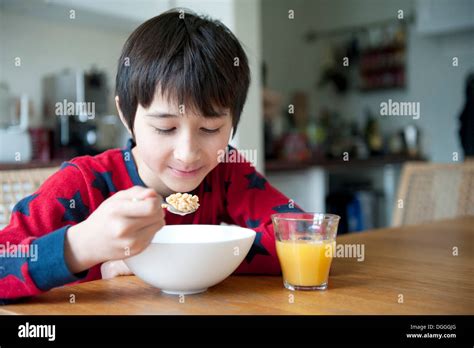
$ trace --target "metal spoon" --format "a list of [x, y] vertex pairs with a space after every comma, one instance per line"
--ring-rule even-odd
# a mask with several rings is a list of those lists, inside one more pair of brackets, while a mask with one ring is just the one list
[[180, 211], [175, 208], [171, 205], [165, 202], [163, 203], [162, 204], [162, 208], [165, 208], [170, 212], [174, 214], [181, 215], [179, 216], [184, 216], [195, 212], [198, 209], [191, 210], [186, 212]]
[[[162, 208], [165, 208], [170, 212], [177, 215], [184, 216], [195, 212], [198, 209], [191, 210], [186, 212], [180, 211], [175, 208], [171, 205], [169, 204], [165, 201], [163, 201], [161, 205]], [[135, 202], [143, 200], [144, 199], [138, 198], [132, 198], [132, 201]]]

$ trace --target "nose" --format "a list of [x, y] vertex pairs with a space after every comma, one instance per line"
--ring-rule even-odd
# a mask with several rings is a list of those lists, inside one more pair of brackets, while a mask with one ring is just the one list
[[174, 156], [176, 160], [184, 164], [188, 165], [192, 165], [200, 160], [200, 145], [198, 141], [191, 133], [187, 131], [183, 131], [177, 139], [177, 141], [174, 147]]

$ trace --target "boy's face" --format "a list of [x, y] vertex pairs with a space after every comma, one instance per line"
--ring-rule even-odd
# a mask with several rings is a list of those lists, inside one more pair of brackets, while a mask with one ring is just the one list
[[209, 118], [196, 114], [192, 110], [174, 103], [168, 103], [167, 99], [156, 94], [154, 100], [148, 108], [138, 105], [134, 123], [134, 130], [136, 145], [133, 151], [140, 173], [145, 184], [154, 188], [162, 195], [167, 195], [171, 192], [184, 192], [191, 191], [197, 187], [208, 173], [218, 164], [218, 155], [220, 150], [226, 150], [232, 129], [232, 119], [229, 109], [220, 110], [222, 116]]

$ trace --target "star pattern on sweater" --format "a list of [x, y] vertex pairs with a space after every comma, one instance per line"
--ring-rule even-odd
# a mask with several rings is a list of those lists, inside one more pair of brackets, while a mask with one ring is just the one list
[[225, 193], [228, 193], [228, 190], [231, 184], [231, 181], [224, 181], [224, 187]]
[[84, 221], [89, 214], [89, 209], [84, 203], [82, 199], [81, 195], [78, 190], [71, 199], [63, 198], [57, 198], [58, 200], [65, 209], [65, 212], [63, 216], [62, 221], [68, 221], [79, 222]]
[[256, 172], [255, 171], [250, 174], [244, 176], [249, 180], [247, 189], [256, 189], [265, 190], [265, 187], [266, 179], [261, 176]]
[[245, 260], [246, 258], [247, 263], [251, 263], [255, 256], [258, 255], [270, 255], [270, 253], [263, 247], [261, 239], [262, 237], [262, 233], [258, 232], [257, 231], [256, 236], [254, 242], [248, 254], [247, 254]]
[[212, 186], [209, 184], [207, 180], [204, 180], [203, 184], [204, 190], [204, 192], [210, 192], [208, 193], [212, 192]]
[[72, 167], [76, 168], [78, 167], [74, 164], [69, 162], [63, 162], [60, 167], [60, 170], [63, 170], [68, 167]]
[[23, 282], [25, 281], [21, 268], [25, 262], [25, 258], [13, 257], [6, 257], [0, 252], [0, 257], [2, 266], [0, 266], [0, 280], [7, 277], [9, 274], [14, 276]]
[[92, 184], [92, 186], [100, 191], [104, 199], [108, 198], [109, 194], [117, 191], [112, 179], [112, 171], [104, 172], [93, 171], [95, 178]]
[[246, 220], [246, 226], [249, 228], [255, 228], [259, 226], [261, 222], [261, 219], [250, 219]]
[[30, 211], [29, 207], [31, 203], [35, 198], [39, 196], [39, 194], [32, 194], [20, 200], [14, 207], [12, 211], [12, 213], [18, 212], [24, 214], [22, 215], [30, 216]]

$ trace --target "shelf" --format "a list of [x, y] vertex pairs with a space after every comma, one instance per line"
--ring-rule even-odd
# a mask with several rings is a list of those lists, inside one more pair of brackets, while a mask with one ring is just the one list
[[383, 166], [389, 164], [400, 164], [409, 161], [426, 161], [425, 157], [412, 157], [397, 155], [390, 155], [388, 156], [374, 157], [366, 159], [353, 159], [349, 161], [345, 161], [341, 159], [327, 159], [302, 162], [283, 160], [270, 160], [266, 161], [265, 168], [266, 172], [295, 171], [304, 170], [314, 166], [323, 167], [326, 169], [338, 169], [358, 167], [372, 167]]

